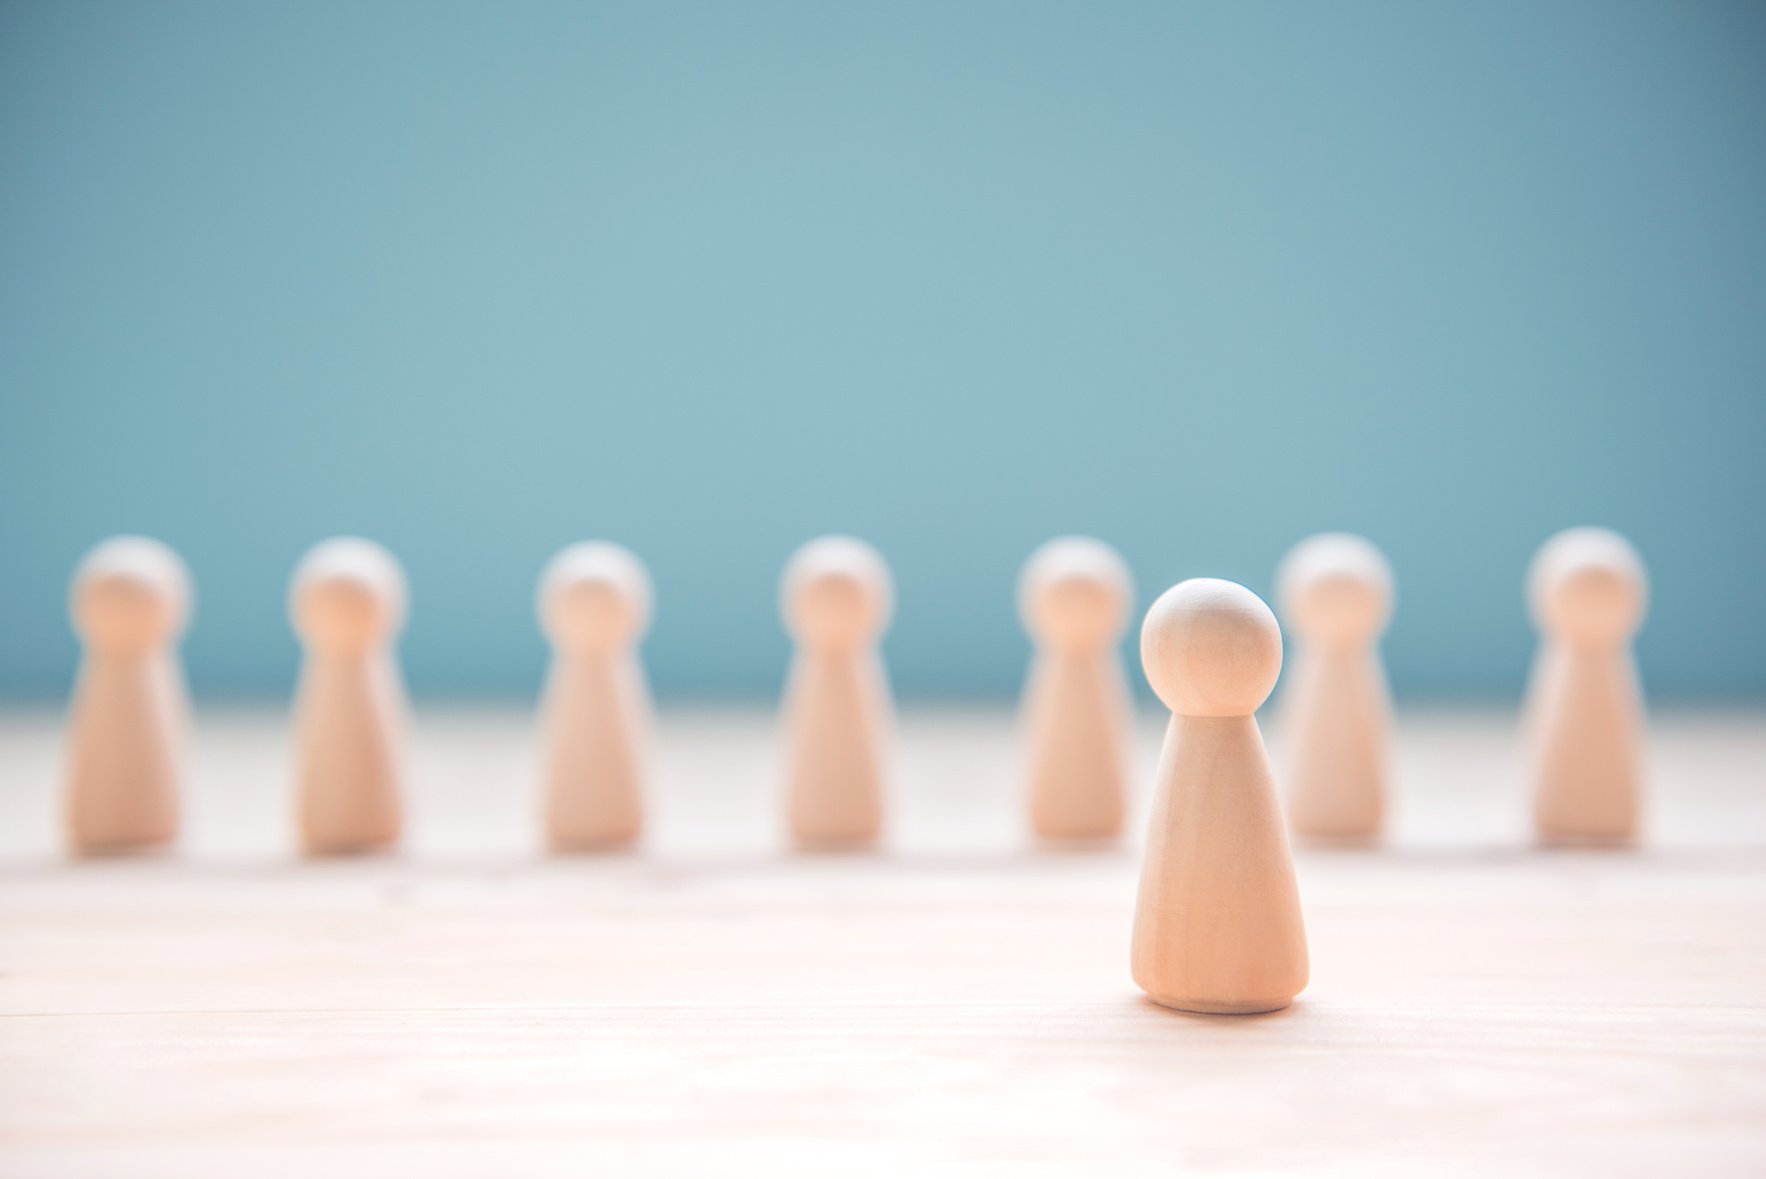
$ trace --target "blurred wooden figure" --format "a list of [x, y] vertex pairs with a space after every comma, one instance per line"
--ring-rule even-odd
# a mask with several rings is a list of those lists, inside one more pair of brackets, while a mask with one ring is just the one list
[[877, 645], [892, 610], [892, 583], [884, 560], [871, 546], [849, 537], [831, 536], [807, 543], [790, 559], [783, 578], [780, 601], [784, 621], [797, 646], [784, 701], [789, 826], [796, 843], [809, 848], [863, 847], [875, 843], [883, 828], [885, 760], [892, 710], [886, 676]]
[[362, 853], [383, 849], [397, 842], [402, 830], [405, 751], [408, 705], [392, 644], [405, 619], [407, 596], [404, 574], [391, 554], [372, 541], [345, 537], [324, 541], [305, 554], [293, 577], [290, 606], [293, 625], [306, 650], [295, 706], [295, 771], [299, 827], [305, 851], [314, 855]]
[[538, 608], [541, 625], [555, 650], [542, 708], [543, 788], [548, 839], [554, 850], [568, 852], [620, 847], [633, 843], [642, 833], [652, 710], [647, 682], [635, 649], [650, 621], [652, 598], [649, 576], [640, 560], [626, 548], [601, 541], [568, 546], [551, 561], [541, 579]]
[[170, 843], [177, 834], [189, 707], [175, 646], [190, 618], [192, 593], [188, 571], [177, 555], [162, 543], [145, 537], [121, 536], [102, 542], [80, 562], [73, 581], [69, 613], [86, 650], [70, 704], [65, 818], [70, 849], [89, 854], [145, 849]]
[[1273, 1011], [1288, 1006], [1309, 980], [1307, 946], [1294, 869], [1266, 753], [1253, 713], [1269, 695], [1281, 670], [1282, 652], [1279, 625], [1263, 601], [1239, 584], [1215, 579], [1191, 579], [1171, 588], [1154, 603], [1146, 616], [1141, 639], [1143, 666], [1153, 689], [1174, 713], [1162, 753], [1135, 918], [1131, 968], [1136, 983], [1161, 1005], [1195, 1012], [1244, 1014]]
[[1037, 648], [1024, 695], [1023, 720], [1029, 748], [1030, 820], [1035, 835], [1047, 840], [1099, 840], [1119, 837], [1124, 821], [1132, 711], [1118, 646], [1132, 606], [1132, 577], [1116, 550], [1093, 538], [1067, 537], [1050, 541], [1033, 553], [1020, 578], [1018, 598], [1022, 620]]
[[1346, 533], [1325, 533], [1304, 540], [1285, 557], [1277, 577], [1285, 624], [1297, 637], [1297, 651], [1282, 699], [1282, 753], [1292, 829], [1299, 836], [1316, 841], [1361, 842], [1377, 840], [1382, 831], [1388, 791], [1391, 704], [1378, 644], [1392, 613], [1393, 579], [1388, 561], [1370, 541]]
[[1648, 593], [1645, 565], [1632, 545], [1619, 534], [1600, 528], [1573, 528], [1553, 536], [1534, 557], [1529, 578], [1531, 610], [1543, 641], [1530, 682], [1525, 716], [1538, 836], [1546, 843], [1623, 844], [1635, 841], [1641, 825], [1645, 707], [1630, 645], [1645, 616]]

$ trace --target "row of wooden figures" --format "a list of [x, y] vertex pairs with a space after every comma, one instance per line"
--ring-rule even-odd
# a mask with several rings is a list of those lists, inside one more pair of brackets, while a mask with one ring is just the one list
[[[1254, 714], [1272, 691], [1282, 666], [1281, 628], [1264, 601], [1238, 583], [1201, 577], [1176, 584], [1151, 605], [1140, 632], [1144, 674], [1173, 715], [1159, 765], [1131, 954], [1135, 980], [1159, 1002], [1188, 1010], [1247, 1013], [1284, 1007], [1306, 984], [1307, 950], [1283, 814]], [[72, 847], [89, 853], [166, 843], [177, 831], [180, 748], [189, 713], [174, 647], [189, 615], [189, 578], [179, 558], [159, 542], [131, 536], [103, 542], [78, 568], [71, 611], [87, 652], [72, 703], [67, 816]], [[1538, 831], [1549, 842], [1625, 843], [1637, 833], [1642, 704], [1629, 647], [1648, 595], [1642, 562], [1626, 540], [1604, 529], [1572, 529], [1550, 539], [1533, 562], [1529, 597], [1543, 639], [1528, 702]], [[367, 852], [394, 843], [401, 829], [405, 697], [391, 647], [405, 609], [405, 580], [393, 557], [373, 542], [339, 537], [311, 549], [294, 575], [290, 613], [306, 652], [296, 706], [296, 781], [301, 838], [311, 854]], [[541, 576], [538, 616], [556, 651], [543, 710], [546, 824], [560, 851], [630, 844], [642, 830], [649, 699], [636, 649], [651, 612], [648, 576], [636, 557], [616, 544], [584, 543], [563, 550]], [[782, 578], [782, 615], [798, 646], [785, 701], [790, 829], [803, 846], [866, 846], [882, 833], [889, 694], [877, 643], [892, 610], [889, 572], [874, 548], [847, 537], [824, 537], [797, 551]], [[1361, 537], [1328, 533], [1301, 542], [1282, 563], [1279, 599], [1301, 643], [1285, 713], [1291, 824], [1303, 836], [1346, 841], [1378, 837], [1387, 787], [1389, 704], [1377, 643], [1392, 613], [1393, 577], [1381, 552]], [[1131, 707], [1117, 645], [1132, 610], [1131, 576], [1118, 554], [1098, 540], [1062, 537], [1036, 551], [1020, 578], [1020, 611], [1038, 650], [1026, 690], [1031, 824], [1042, 837], [1099, 839], [1122, 831]]]
[[[168, 547], [142, 537], [117, 537], [98, 546], [76, 571], [71, 613], [88, 651], [71, 710], [69, 843], [83, 853], [125, 850], [168, 842], [177, 828], [180, 753], [188, 710], [174, 644], [189, 615], [189, 574]], [[1552, 538], [1533, 564], [1530, 597], [1544, 640], [1529, 703], [1538, 832], [1546, 841], [1627, 842], [1638, 830], [1641, 708], [1627, 642], [1641, 620], [1646, 591], [1642, 564], [1628, 542], [1606, 530], [1574, 529]], [[302, 843], [313, 854], [358, 852], [392, 844], [400, 834], [405, 697], [391, 645], [404, 613], [405, 580], [392, 555], [369, 541], [343, 537], [318, 544], [297, 567], [291, 598], [292, 621], [308, 653], [297, 698], [297, 787]], [[643, 564], [625, 548], [597, 541], [564, 549], [542, 574], [537, 612], [556, 650], [543, 710], [546, 823], [551, 844], [564, 852], [618, 846], [639, 838], [643, 822], [650, 701], [636, 646], [648, 623], [651, 590]], [[1283, 612], [1301, 644], [1284, 701], [1289, 820], [1308, 839], [1368, 842], [1380, 837], [1388, 788], [1389, 701], [1377, 643], [1392, 613], [1393, 579], [1385, 557], [1366, 539], [1336, 532], [1306, 539], [1285, 558], [1278, 577]], [[1063, 537], [1041, 547], [1020, 577], [1020, 615], [1038, 650], [1025, 693], [1031, 828], [1044, 839], [1109, 839], [1121, 834], [1129, 785], [1130, 698], [1117, 650], [1133, 604], [1129, 571], [1114, 549], [1094, 539]], [[804, 546], [786, 566], [781, 608], [799, 649], [787, 696], [789, 823], [796, 840], [809, 845], [873, 842], [882, 829], [889, 693], [876, 645], [890, 613], [891, 581], [880, 555], [858, 540], [828, 536]]]

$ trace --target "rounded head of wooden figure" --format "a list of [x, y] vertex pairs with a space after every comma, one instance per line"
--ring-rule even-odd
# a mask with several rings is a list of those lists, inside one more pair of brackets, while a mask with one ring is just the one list
[[1363, 537], [1346, 533], [1321, 533], [1300, 542], [1284, 557], [1278, 572], [1279, 597], [1289, 625], [1307, 640], [1332, 649], [1351, 649], [1370, 645], [1387, 628], [1393, 608], [1394, 580], [1390, 565], [1377, 547]]
[[325, 540], [308, 551], [295, 570], [290, 599], [290, 612], [294, 629], [307, 646], [338, 654], [358, 654], [384, 644], [403, 627], [407, 598], [405, 577], [396, 559], [383, 547], [366, 539], [342, 537]]
[[1235, 582], [1199, 577], [1179, 583], [1158, 598], [1147, 613], [1141, 633], [1141, 655], [1146, 676], [1157, 695], [1177, 715], [1192, 717], [1251, 716], [1272, 692], [1282, 665], [1282, 636], [1275, 616], [1257, 595]]
[[1019, 611], [1025, 628], [1041, 645], [1067, 650], [1089, 650], [1105, 648], [1119, 640], [1127, 624], [1133, 596], [1132, 575], [1117, 550], [1099, 540], [1083, 537], [1061, 537], [1041, 545], [1026, 563], [1018, 584]]
[[583, 653], [616, 651], [633, 646], [646, 631], [652, 614], [652, 586], [645, 566], [630, 550], [610, 542], [583, 542], [567, 546], [549, 562], [540, 580], [537, 608], [542, 630], [557, 647]]
[[187, 626], [192, 607], [191, 579], [185, 564], [167, 545], [143, 536], [118, 536], [100, 543], [84, 557], [76, 569], [70, 596], [70, 613], [75, 630], [87, 645], [113, 653], [139, 653], [159, 648], [173, 641]]
[[850, 537], [832, 536], [815, 539], [798, 550], [788, 562], [781, 587], [781, 610], [786, 628], [799, 642], [822, 648], [847, 649], [872, 641], [888, 625], [893, 603], [892, 583], [886, 563], [872, 546]]
[[1648, 579], [1642, 559], [1630, 542], [1617, 533], [1603, 528], [1582, 527], [1561, 531], [1545, 543], [1534, 558], [1529, 574], [1529, 598], [1534, 621], [1543, 633], [1574, 646], [1600, 647], [1622, 644], [1641, 627], [1647, 605]]

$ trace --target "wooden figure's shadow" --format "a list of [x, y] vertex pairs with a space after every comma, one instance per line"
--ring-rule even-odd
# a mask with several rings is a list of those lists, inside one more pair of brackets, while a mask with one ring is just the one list
[[1132, 1000], [1142, 1012], [1153, 1013], [1171, 1023], [1198, 1024], [1219, 1027], [1263, 1027], [1304, 1017], [1306, 1012], [1304, 1001], [1297, 999], [1287, 1006], [1273, 1011], [1245, 1013], [1214, 1013], [1189, 1011], [1166, 1006], [1141, 993]]

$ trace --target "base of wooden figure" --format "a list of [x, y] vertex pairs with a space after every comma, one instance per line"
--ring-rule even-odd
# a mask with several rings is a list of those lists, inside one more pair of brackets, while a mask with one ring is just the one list
[[174, 851], [177, 841], [176, 834], [168, 834], [160, 837], [142, 838], [110, 842], [100, 841], [71, 842], [68, 846], [68, 851], [71, 856], [81, 859], [95, 860], [148, 859], [169, 855]]
[[1148, 993], [1147, 998], [1154, 1003], [1167, 1008], [1185, 1013], [1219, 1015], [1248, 1015], [1267, 1014], [1286, 1009], [1294, 1003], [1293, 999], [1270, 999], [1238, 1003], [1220, 1002], [1200, 999], [1165, 996]]

